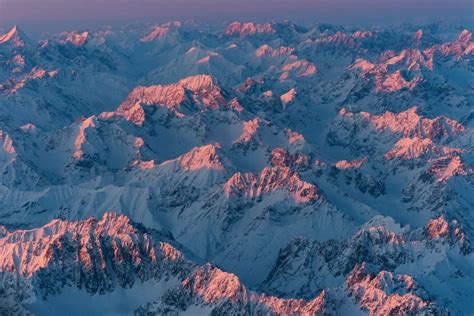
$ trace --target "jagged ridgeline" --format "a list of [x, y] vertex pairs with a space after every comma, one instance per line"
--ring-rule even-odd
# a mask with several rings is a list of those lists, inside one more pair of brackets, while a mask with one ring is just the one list
[[16, 26], [0, 35], [0, 315], [469, 315], [474, 313], [474, 256], [471, 241], [474, 237], [473, 51], [472, 32], [464, 27], [445, 23], [360, 28], [321, 24], [303, 27], [290, 22], [274, 23], [234, 22], [225, 27], [175, 21], [162, 24], [140, 24], [79, 30], [33, 39]]

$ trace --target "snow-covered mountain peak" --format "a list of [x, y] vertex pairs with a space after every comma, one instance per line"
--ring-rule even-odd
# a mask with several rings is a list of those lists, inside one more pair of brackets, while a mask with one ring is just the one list
[[7, 33], [0, 35], [0, 44], [3, 44], [10, 43], [15, 47], [23, 47], [28, 44], [27, 43], [29, 40], [25, 33], [16, 25], [14, 25]]
[[439, 218], [433, 219], [430, 220], [427, 226], [427, 233], [430, 239], [431, 238], [435, 238], [446, 237], [449, 233], [449, 225], [447, 221], [441, 216]]
[[275, 48], [272, 47], [267, 44], [264, 44], [258, 48], [254, 54], [258, 57], [262, 57], [266, 56], [270, 57], [289, 56], [294, 52], [295, 48], [282, 46]]
[[152, 41], [158, 38], [162, 38], [166, 36], [168, 34], [169, 30], [169, 28], [167, 27], [156, 26], [151, 32], [140, 39], [143, 42], [147, 42]]
[[243, 173], [237, 172], [224, 184], [224, 191], [227, 197], [244, 197], [248, 199], [254, 199], [263, 195], [281, 191], [285, 192], [297, 203], [306, 203], [318, 200], [320, 196], [317, 187], [310, 183], [301, 180], [297, 172], [292, 171], [287, 167], [265, 167], [259, 174], [249, 173]]
[[369, 122], [376, 130], [383, 131], [388, 130], [394, 133], [398, 133], [407, 136], [418, 136], [422, 138], [426, 137], [434, 139], [440, 139], [445, 137], [458, 135], [464, 131], [464, 126], [458, 122], [445, 116], [439, 116], [432, 119], [420, 116], [417, 112], [417, 107], [413, 106], [407, 110], [397, 113], [387, 111], [381, 115], [373, 115], [367, 112], [362, 112], [355, 114], [348, 111], [346, 109], [340, 110], [339, 114], [341, 117], [356, 120], [364, 120]]
[[367, 272], [365, 262], [361, 265], [357, 265], [346, 281], [351, 292], [362, 307], [368, 311], [370, 315], [374, 315], [396, 313], [406, 314], [415, 313], [444, 313], [443, 309], [438, 308], [435, 304], [425, 299], [419, 294], [415, 292], [415, 285], [412, 278], [407, 275], [394, 275], [392, 272], [382, 271], [375, 275]]
[[152, 30], [148, 33], [140, 38], [141, 43], [142, 42], [149, 42], [162, 39], [166, 37], [169, 33], [171, 31], [178, 29], [183, 25], [180, 21], [170, 21], [168, 22], [161, 24], [163, 25], [158, 25], [154, 26]]
[[225, 169], [220, 157], [219, 158], [220, 144], [209, 144], [207, 145], [193, 148], [191, 151], [183, 155], [178, 158], [181, 168], [186, 171], [193, 171], [203, 169], [222, 171]]
[[443, 182], [447, 181], [452, 178], [459, 175], [464, 176], [473, 175], [474, 171], [472, 167], [463, 163], [462, 159], [458, 154], [454, 153], [455, 154], [449, 154], [436, 158], [430, 160], [431, 165], [430, 172], [436, 176], [436, 182]]
[[402, 159], [407, 160], [415, 159], [420, 157], [428, 152], [438, 152], [439, 149], [434, 144], [431, 139], [427, 138], [422, 139], [418, 137], [411, 138], [402, 138], [394, 145], [394, 149], [385, 154], [384, 158], [389, 160], [398, 157]]
[[194, 92], [198, 92], [211, 91], [215, 86], [215, 80], [209, 75], [195, 75], [197, 76], [192, 76], [182, 79], [177, 83], [188, 89]]
[[459, 35], [457, 40], [465, 47], [469, 46], [472, 41], [472, 32], [466, 29], [464, 29]]
[[271, 23], [260, 23], [246, 22], [242, 23], [242, 22], [235, 21], [228, 25], [224, 31], [224, 35], [229, 36], [233, 36], [237, 35], [242, 37], [244, 36], [260, 34], [272, 34], [276, 32]]
[[271, 162], [272, 166], [276, 167], [289, 168], [293, 170], [300, 170], [304, 169], [308, 167], [310, 162], [310, 158], [306, 155], [299, 153], [292, 154], [288, 151], [282, 148], [276, 148], [272, 150], [271, 157]]
[[415, 42], [419, 45], [421, 45], [421, 44], [423, 37], [423, 30], [421, 29], [419, 29], [413, 34], [413, 38]]
[[[215, 80], [210, 75], [197, 75], [184, 78], [173, 84], [148, 86], [150, 87], [139, 86], [133, 89], [124, 102], [123, 101], [115, 112], [117, 115], [122, 116], [136, 124], [142, 124], [144, 120], [144, 111], [142, 106], [162, 106], [174, 112], [179, 116], [185, 115], [181, 111], [181, 106], [189, 104], [190, 110], [209, 109], [218, 109], [223, 106], [228, 106], [228, 103], [221, 94], [221, 88], [215, 84]], [[190, 97], [187, 92], [192, 92]]]
[[312, 76], [317, 73], [317, 68], [313, 63], [308, 61], [309, 60], [302, 59], [301, 60], [297, 60], [284, 65], [282, 68], [282, 74], [280, 75], [280, 79], [283, 80], [287, 79], [292, 73], [294, 77], [308, 77]]
[[458, 61], [464, 58], [470, 58], [474, 50], [474, 43], [472, 40], [472, 32], [466, 29], [464, 29], [459, 35], [455, 41], [437, 45], [427, 48], [424, 52], [426, 55], [432, 58], [437, 54], [438, 54], [444, 57], [455, 56]]
[[376, 216], [370, 220], [361, 227], [364, 229], [369, 229], [372, 227], [382, 227], [391, 231], [394, 232], [399, 235], [403, 234], [407, 227], [403, 227], [399, 224], [395, 222], [393, 218], [379, 215], [380, 216]]
[[295, 88], [292, 88], [287, 92], [283, 94], [280, 96], [281, 102], [282, 102], [284, 106], [286, 106], [293, 101], [295, 97], [297, 94], [297, 92]]
[[426, 234], [429, 239], [445, 239], [451, 242], [455, 243], [459, 243], [467, 245], [470, 243], [466, 238], [464, 230], [461, 226], [459, 222], [456, 220], [449, 222], [442, 216], [437, 217], [429, 220], [426, 226]]
[[237, 144], [249, 143], [251, 141], [258, 141], [258, 129], [260, 128], [261, 122], [261, 118], [257, 117], [253, 119], [248, 121], [243, 122], [243, 127], [241, 135], [239, 137], [234, 143]]
[[[14, 272], [24, 276], [29, 276], [52, 265], [68, 263], [61, 260], [74, 261], [74, 265], [82, 265], [88, 270], [93, 269], [95, 265], [99, 265], [106, 270], [106, 263], [109, 259], [104, 257], [105, 247], [112, 247], [116, 251], [114, 260], [122, 261], [124, 255], [131, 255], [137, 265], [143, 258], [139, 256], [147, 256], [149, 260], [156, 260], [155, 255], [152, 249], [141, 248], [144, 246], [149, 247], [150, 240], [145, 236], [139, 237], [137, 231], [130, 223], [127, 217], [111, 213], [107, 213], [99, 220], [91, 218], [80, 221], [66, 221], [57, 219], [40, 228], [29, 230], [19, 230], [6, 234], [0, 241], [0, 248], [3, 254], [0, 266], [2, 271]], [[63, 253], [57, 258], [54, 252], [63, 247], [76, 247], [77, 253]], [[109, 238], [107, 244], [100, 243], [98, 239]], [[129, 251], [129, 254], [121, 253], [121, 251]], [[140, 253], [143, 249], [148, 253]], [[86, 250], [91, 248], [91, 252]], [[142, 249], [133, 249], [138, 247]]]
[[86, 129], [91, 128], [95, 128], [96, 126], [96, 117], [94, 116], [90, 116], [92, 117], [86, 118], [81, 122], [79, 123], [77, 135], [74, 142], [74, 148], [73, 157], [77, 160], [82, 158], [83, 154], [82, 146], [86, 143]]
[[365, 157], [363, 158], [362, 158], [350, 161], [345, 160], [341, 160], [336, 162], [335, 167], [339, 169], [347, 169], [360, 168], [367, 160], [367, 158]]
[[60, 38], [60, 43], [65, 44], [69, 43], [73, 45], [74, 46], [80, 46], [84, 45], [89, 38], [90, 35], [88, 31], [84, 31], [82, 32], [65, 32], [60, 34], [61, 40]]
[[[183, 282], [184, 287], [191, 288], [193, 293], [198, 294], [201, 299], [208, 304], [212, 303], [216, 303], [223, 300], [228, 300], [234, 304], [246, 306], [253, 309], [255, 314], [264, 313], [271, 313], [277, 315], [297, 314], [302, 315], [310, 315], [322, 312], [325, 307], [325, 293], [323, 292], [313, 300], [307, 302], [301, 299], [283, 299], [264, 295], [259, 295], [246, 289], [235, 275], [221, 271], [220, 269], [214, 268], [209, 265], [205, 265], [199, 269], [193, 274], [192, 278]], [[229, 306], [221, 311], [231, 312], [233, 308]]]
[[13, 147], [13, 142], [9, 134], [6, 133], [0, 130], [0, 142], [2, 145], [3, 152], [9, 155], [14, 156], [16, 153], [14, 146]]

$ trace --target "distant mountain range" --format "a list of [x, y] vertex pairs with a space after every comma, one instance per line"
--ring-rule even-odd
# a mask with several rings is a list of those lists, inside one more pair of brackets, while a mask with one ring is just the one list
[[357, 28], [323, 24], [305, 27], [288, 22], [274, 23], [234, 22], [221, 28], [193, 22], [174, 21], [159, 25], [147, 24], [59, 33], [35, 42], [17, 26], [0, 36], [0, 315], [466, 315], [474, 314], [474, 151], [474, 46], [471, 30], [443, 23], [389, 27]]

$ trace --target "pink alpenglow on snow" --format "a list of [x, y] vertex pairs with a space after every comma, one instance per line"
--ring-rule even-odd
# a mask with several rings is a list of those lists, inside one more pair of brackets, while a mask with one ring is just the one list
[[290, 129], [285, 129], [285, 132], [288, 138], [288, 139], [289, 144], [292, 144], [298, 142], [304, 141], [304, 136], [301, 134]]
[[73, 32], [66, 32], [61, 34], [63, 38], [60, 42], [64, 44], [69, 43], [75, 46], [80, 46], [84, 45], [89, 37], [89, 32], [85, 31], [81, 33]]
[[285, 106], [293, 101], [297, 93], [295, 88], [293, 88], [284, 94], [280, 96], [280, 98], [284, 106]]
[[242, 22], [234, 22], [229, 24], [223, 33], [227, 36], [232, 36], [236, 35], [243, 36], [261, 34], [272, 34], [276, 32], [273, 28], [272, 24], [269, 23], [257, 24], [250, 22], [240, 23]]
[[243, 128], [242, 133], [239, 138], [234, 142], [236, 143], [244, 143], [248, 142], [253, 138], [255, 137], [257, 133], [260, 126], [260, 121], [259, 117], [254, 119], [246, 122], [243, 122]]
[[97, 119], [93, 116], [90, 117], [85, 119], [79, 124], [78, 131], [77, 135], [74, 142], [74, 146], [73, 157], [77, 160], [81, 159], [84, 153], [82, 148], [85, 143], [87, 142], [86, 137], [86, 130], [89, 128], [96, 128], [95, 119]]
[[16, 153], [15, 149], [13, 145], [13, 142], [10, 136], [4, 132], [0, 130], [0, 142], [4, 143], [2, 145], [3, 151], [7, 153], [8, 154], [13, 155]]
[[145, 117], [143, 106], [159, 106], [164, 107], [175, 113], [181, 118], [184, 114], [179, 111], [181, 106], [188, 103], [192, 103], [197, 110], [212, 109], [218, 109], [221, 107], [230, 107], [233, 103], [229, 105], [221, 93], [221, 88], [214, 83], [214, 79], [210, 76], [206, 75], [198, 75], [185, 78], [174, 84], [160, 85], [145, 87], [140, 86], [132, 90], [125, 101], [121, 104], [115, 112], [116, 115], [121, 116], [130, 121], [138, 125], [143, 124]]
[[274, 167], [267, 167], [262, 170], [259, 175], [252, 173], [243, 173], [237, 172], [225, 183], [224, 188], [226, 196], [229, 197], [235, 196], [236, 197], [243, 196], [249, 199], [257, 198], [262, 195], [280, 191], [286, 191], [288, 195], [292, 197], [295, 202], [300, 203], [307, 203], [312, 201], [316, 201], [319, 197], [318, 191], [316, 186], [310, 183], [301, 180], [299, 176], [298, 172], [291, 170], [299, 166], [308, 164], [307, 158], [299, 155], [292, 156], [285, 152], [277, 149], [273, 153], [272, 163]]
[[404, 136], [417, 136], [421, 138], [426, 137], [434, 139], [457, 135], [464, 131], [464, 126], [458, 122], [445, 116], [439, 116], [432, 119], [420, 116], [417, 112], [417, 107], [415, 106], [407, 110], [397, 113], [387, 111], [381, 115], [372, 115], [367, 112], [362, 112], [355, 114], [344, 108], [340, 110], [339, 115], [342, 117], [354, 118], [354, 115], [362, 120], [368, 121], [376, 130], [383, 131], [387, 130], [394, 133], [398, 133]]
[[347, 169], [360, 168], [367, 160], [367, 158], [365, 157], [363, 158], [351, 161], [343, 160], [336, 162], [335, 166], [339, 169]]
[[200, 147], [194, 148], [189, 152], [179, 158], [179, 162], [182, 169], [186, 171], [193, 171], [201, 169], [218, 170], [224, 170], [224, 167], [219, 157], [218, 153], [220, 146], [219, 144], [211, 144]]
[[255, 55], [258, 57], [272, 57], [287, 56], [291, 56], [293, 52], [296, 49], [289, 47], [281, 46], [277, 48], [273, 48], [267, 44], [265, 44], [261, 46], [256, 50]]
[[8, 32], [4, 34], [0, 35], [0, 45], [5, 44], [11, 44], [15, 47], [24, 47], [26, 44], [23, 37], [24, 37], [23, 33], [15, 24]]

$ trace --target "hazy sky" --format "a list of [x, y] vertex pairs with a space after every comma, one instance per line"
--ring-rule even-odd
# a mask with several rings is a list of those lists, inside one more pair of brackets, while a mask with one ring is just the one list
[[0, 27], [7, 28], [13, 24], [18, 24], [28, 32], [51, 31], [69, 28], [92, 26], [98, 24], [108, 24], [152, 20], [160, 21], [174, 19], [184, 19], [193, 18], [206, 21], [251, 20], [278, 20], [287, 19], [305, 21], [321, 21], [325, 22], [357, 24], [364, 23], [387, 23], [418, 18], [441, 18], [470, 20], [474, 15], [474, 0], [219, 0], [74, 0], [0, 0]]

